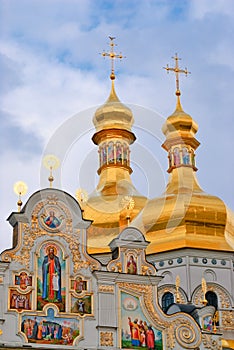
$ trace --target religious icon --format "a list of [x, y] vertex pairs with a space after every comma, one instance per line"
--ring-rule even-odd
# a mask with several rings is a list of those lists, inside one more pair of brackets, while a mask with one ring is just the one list
[[15, 276], [15, 284], [20, 286], [21, 289], [25, 289], [29, 286], [32, 286], [32, 276], [30, 276], [25, 272], [21, 272], [20, 274]]
[[134, 259], [134, 257], [135, 256], [131, 255], [127, 263], [127, 273], [132, 274], [136, 274], [137, 272], [137, 265]]
[[71, 312], [74, 313], [78, 313], [81, 315], [87, 314], [91, 314], [92, 312], [92, 297], [91, 295], [87, 295], [79, 299], [78, 297], [78, 299], [72, 296], [71, 305]]
[[46, 299], [49, 301], [58, 301], [58, 302], [62, 301], [61, 292], [61, 266], [59, 258], [55, 253], [57, 249], [53, 246], [49, 246], [47, 250], [47, 254], [44, 258], [42, 265], [42, 290], [43, 288], [42, 295], [42, 299]]
[[174, 158], [174, 165], [176, 166], [180, 164], [180, 152], [178, 147], [176, 147], [173, 152]]
[[154, 328], [146, 318], [142, 310], [141, 305], [139, 298], [124, 292], [121, 292], [121, 345], [121, 349], [145, 349], [149, 350], [158, 349], [163, 349], [162, 333], [159, 329]]
[[75, 339], [80, 335], [79, 322], [76, 318], [55, 317], [53, 309], [49, 308], [47, 316], [34, 316], [26, 315], [22, 317], [21, 328], [21, 332], [24, 333], [29, 343], [47, 344], [54, 345], [72, 345]]
[[108, 161], [109, 163], [113, 163], [114, 161], [114, 147], [113, 142], [110, 142], [108, 145]]
[[76, 292], [78, 293], [82, 293], [82, 291], [87, 290], [87, 282], [85, 281], [80, 277], [78, 277], [74, 282], [74, 287], [73, 287]]
[[120, 143], [117, 143], [116, 146], [116, 162], [121, 163], [122, 163], [122, 147]]
[[56, 228], [60, 226], [61, 222], [62, 221], [55, 216], [55, 213], [52, 209], [49, 213], [49, 217], [48, 215], [45, 219], [44, 217], [44, 222], [48, 227], [52, 228]]
[[189, 163], [189, 155], [188, 150], [185, 146], [184, 148], [183, 146], [182, 151], [183, 164], [188, 165]]
[[124, 163], [127, 163], [128, 165], [128, 148], [126, 144], [124, 144], [123, 149], [123, 153]]
[[15, 309], [19, 311], [23, 310], [21, 309], [30, 310], [31, 308], [31, 292], [26, 294], [22, 294], [13, 289], [10, 289], [10, 309]]
[[106, 144], [104, 144], [101, 148], [101, 164], [100, 164], [101, 166], [105, 164], [106, 164], [107, 160], [107, 159]]

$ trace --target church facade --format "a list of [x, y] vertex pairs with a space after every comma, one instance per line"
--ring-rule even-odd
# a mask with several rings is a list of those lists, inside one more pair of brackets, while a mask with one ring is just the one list
[[[198, 127], [192, 117], [183, 111], [180, 100], [179, 84], [176, 90], [176, 109], [162, 128], [166, 138], [163, 147], [167, 151], [169, 182], [161, 197], [150, 200], [139, 193], [132, 183], [131, 176], [130, 145], [137, 139], [131, 129], [134, 120], [131, 110], [119, 101], [114, 85], [115, 75], [112, 68], [110, 95], [105, 104], [98, 108], [93, 119], [96, 130], [92, 140], [98, 146], [99, 158], [99, 183], [90, 197], [76, 199], [60, 189], [46, 188], [31, 195], [24, 207], [10, 215], [8, 219], [13, 228], [13, 247], [2, 252], [0, 258], [0, 348], [88, 349], [156, 349], [160, 350], [201, 349], [234, 349], [234, 274], [233, 270], [234, 254], [234, 215], [219, 198], [206, 194], [199, 185], [196, 176], [196, 150], [200, 144], [195, 137]], [[178, 57], [175, 56], [174, 72], [187, 73], [178, 67]], [[111, 38], [111, 52], [105, 54], [115, 58], [113, 38]], [[49, 179], [52, 185], [53, 179], [51, 175]]]

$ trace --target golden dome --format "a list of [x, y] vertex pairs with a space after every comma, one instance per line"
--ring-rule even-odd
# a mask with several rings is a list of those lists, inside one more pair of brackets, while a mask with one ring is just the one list
[[112, 80], [112, 85], [110, 94], [107, 100], [102, 106], [98, 108], [94, 116], [93, 121], [97, 132], [101, 130], [114, 128], [126, 130], [130, 131], [134, 120], [132, 112], [128, 107], [121, 103], [115, 91], [114, 80]]
[[177, 97], [177, 106], [175, 111], [167, 120], [163, 127], [163, 131], [166, 136], [166, 140], [162, 146], [168, 152], [169, 166], [168, 172], [170, 173], [166, 191], [161, 197], [149, 200], [142, 212], [133, 222], [132, 224], [142, 230], [145, 234], [146, 240], [151, 242], [147, 249], [148, 254], [170, 250], [185, 248], [194, 248], [209, 249], [225, 251], [232, 251], [231, 240], [234, 244], [234, 215], [226, 206], [222, 200], [215, 196], [209, 195], [202, 190], [196, 178], [195, 172], [197, 169], [195, 165], [195, 149], [198, 147], [199, 143], [194, 136], [198, 129], [197, 125], [191, 117], [183, 111], [180, 102], [179, 97]]
[[131, 129], [134, 120], [132, 111], [122, 103], [121, 103], [116, 94], [114, 86], [113, 80], [110, 94], [105, 104], [98, 108], [94, 116], [93, 121], [96, 128], [96, 132], [92, 138], [93, 142], [99, 146], [99, 156], [100, 166], [98, 170], [99, 178], [99, 182], [96, 189], [90, 196], [84, 208], [84, 218], [93, 220], [91, 227], [88, 230], [88, 253], [97, 253], [110, 252], [109, 244], [130, 222], [142, 209], [146, 203], [147, 199], [138, 192], [132, 183], [130, 175], [132, 171], [130, 164], [130, 151], [129, 147], [136, 139]]

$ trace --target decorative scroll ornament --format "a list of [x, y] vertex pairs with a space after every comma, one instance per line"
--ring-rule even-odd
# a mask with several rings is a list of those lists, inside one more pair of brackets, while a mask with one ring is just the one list
[[200, 329], [196, 323], [191, 320], [187, 317], [178, 315], [176, 319], [172, 316], [163, 317], [162, 313], [160, 318], [160, 313], [156, 309], [154, 305], [154, 299], [153, 290], [152, 286], [148, 286], [123, 282], [122, 282], [117, 285], [123, 288], [129, 292], [137, 293], [142, 295], [146, 309], [150, 317], [155, 323], [158, 327], [164, 328], [167, 336], [167, 349], [173, 349], [176, 341], [180, 344], [181, 348], [186, 349], [194, 349], [200, 345], [201, 341], [201, 336]]
[[196, 334], [193, 327], [191, 325], [181, 323], [183, 324], [178, 325], [175, 330], [176, 334], [176, 338], [179, 344], [180, 344], [182, 348], [190, 348], [194, 349], [194, 344], [196, 341]]
[[113, 346], [113, 332], [100, 332], [100, 345], [103, 346]]

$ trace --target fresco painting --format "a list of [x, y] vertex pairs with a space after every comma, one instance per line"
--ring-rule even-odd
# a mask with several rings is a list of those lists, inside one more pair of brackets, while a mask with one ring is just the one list
[[203, 329], [208, 331], [212, 331], [213, 329], [212, 321], [212, 317], [210, 316], [205, 316], [203, 319]]
[[47, 344], [68, 345], [73, 345], [75, 340], [80, 334], [79, 321], [75, 318], [71, 318], [55, 317], [53, 308], [49, 308], [47, 316], [32, 316], [26, 315], [22, 317], [21, 330], [25, 335], [29, 343]]
[[20, 293], [15, 289], [10, 289], [9, 291], [10, 305], [10, 309], [14, 309], [20, 312], [20, 311], [25, 310], [31, 310], [31, 304], [32, 294], [31, 292], [24, 294]]
[[154, 349], [161, 350], [163, 349], [162, 332], [151, 325], [150, 323], [144, 315], [141, 309], [140, 302], [139, 298], [124, 292], [121, 292], [121, 330], [122, 348], [135, 349], [146, 349], [150, 350]]
[[83, 280], [83, 278], [79, 276], [75, 280], [71, 280], [71, 288], [75, 290], [76, 292], [76, 293], [80, 294], [84, 291], [87, 291], [87, 281]]
[[25, 272], [21, 272], [19, 275], [15, 275], [15, 285], [19, 286], [22, 290], [26, 289], [28, 286], [32, 286], [32, 276], [29, 275]]
[[42, 310], [44, 306], [48, 303], [55, 303], [60, 311], [65, 311], [65, 285], [64, 281], [65, 277], [65, 261], [63, 258], [63, 253], [60, 247], [54, 243], [49, 242], [49, 243], [44, 245], [40, 250], [40, 254], [38, 258], [38, 267], [37, 290], [37, 309]]
[[77, 298], [73, 296], [72, 295], [71, 302], [71, 312], [74, 313], [79, 313], [81, 316], [87, 314], [92, 314], [92, 297], [91, 295], [87, 295], [81, 298]]

